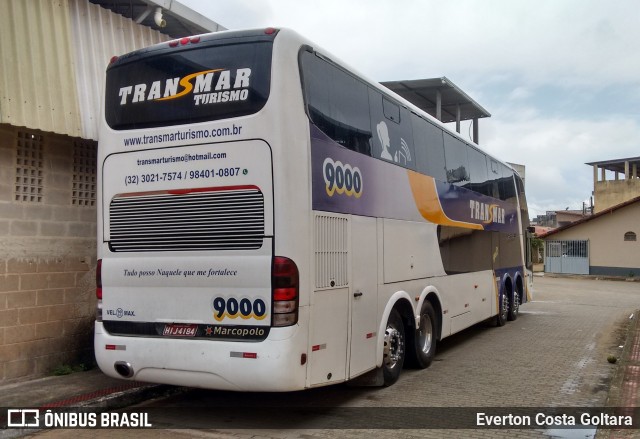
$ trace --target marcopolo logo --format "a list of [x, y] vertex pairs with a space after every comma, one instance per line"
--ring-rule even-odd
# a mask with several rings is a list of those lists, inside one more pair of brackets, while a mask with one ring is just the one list
[[195, 105], [199, 105], [246, 100], [248, 97], [251, 72], [251, 68], [239, 68], [234, 71], [227, 69], [213, 69], [196, 72], [185, 76], [132, 85], [123, 86], [119, 90], [120, 104], [121, 106], [149, 101], [165, 101], [178, 99], [192, 94]]

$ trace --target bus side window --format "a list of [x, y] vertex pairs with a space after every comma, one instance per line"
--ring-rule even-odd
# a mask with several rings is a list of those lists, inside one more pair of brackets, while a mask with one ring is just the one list
[[443, 138], [443, 130], [440, 128], [414, 114], [411, 114], [412, 125], [416, 159], [416, 167], [419, 172], [430, 176], [441, 181], [446, 181], [446, 175], [445, 160]]
[[447, 133], [444, 133], [445, 162], [446, 166], [447, 182], [462, 186], [470, 181], [469, 168], [469, 162], [467, 152], [467, 145], [457, 138]]
[[515, 176], [516, 184], [516, 188], [518, 195], [521, 212], [521, 216], [523, 224], [523, 226], [525, 229], [529, 227], [529, 217], [526, 199], [525, 189], [524, 182], [520, 176], [516, 172]]
[[489, 177], [491, 187], [489, 195], [495, 198], [500, 199], [500, 194], [499, 183], [501, 176], [501, 172], [497, 161], [493, 159], [488, 159], [490, 160]]
[[379, 91], [369, 88], [369, 97], [371, 124], [373, 131], [373, 146], [372, 155], [377, 158], [392, 162], [411, 169], [416, 169], [416, 158], [413, 141], [410, 112], [405, 108], [386, 98]]
[[469, 164], [470, 182], [465, 187], [485, 195], [491, 196], [492, 192], [491, 184], [488, 180], [487, 160], [485, 154], [471, 146], [468, 146], [468, 156]]
[[516, 190], [513, 175], [513, 171], [504, 165], [500, 165], [502, 178], [500, 180], [500, 199], [505, 201], [509, 200], [515, 204], [516, 198]]
[[368, 87], [362, 82], [323, 59], [309, 52], [303, 52], [301, 56], [306, 100], [310, 118], [320, 129], [337, 143], [347, 148], [367, 155], [371, 155], [371, 130], [369, 116]]
[[383, 97], [382, 101], [383, 105], [383, 112], [385, 117], [398, 125], [400, 122], [400, 107], [396, 104]]

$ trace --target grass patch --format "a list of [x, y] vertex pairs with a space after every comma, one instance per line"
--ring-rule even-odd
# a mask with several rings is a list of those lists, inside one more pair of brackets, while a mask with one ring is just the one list
[[81, 372], [86, 371], [90, 369], [90, 367], [87, 367], [85, 364], [81, 363], [76, 365], [65, 365], [67, 364], [57, 366], [51, 373], [55, 376], [60, 376], [67, 375], [71, 374], [75, 372]]

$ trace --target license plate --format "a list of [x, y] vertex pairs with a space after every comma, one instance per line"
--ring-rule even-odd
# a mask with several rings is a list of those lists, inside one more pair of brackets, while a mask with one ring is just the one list
[[197, 330], [197, 325], [193, 324], [165, 324], [163, 332], [163, 336], [186, 337], [192, 337], [196, 336]]

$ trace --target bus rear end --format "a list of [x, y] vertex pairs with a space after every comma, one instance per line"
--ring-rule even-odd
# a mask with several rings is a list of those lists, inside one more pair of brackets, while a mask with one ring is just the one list
[[268, 30], [205, 35], [168, 42], [113, 59], [106, 73], [105, 108], [99, 147], [99, 177], [97, 298], [98, 309], [95, 333], [95, 351], [99, 366], [107, 375], [134, 380], [232, 390], [290, 390], [304, 388], [305, 370], [301, 365], [301, 352], [305, 351], [305, 335], [298, 325], [299, 275], [294, 261], [274, 254], [273, 152], [268, 140], [260, 136], [256, 126], [264, 125], [264, 110], [270, 91], [272, 50], [275, 34]]

